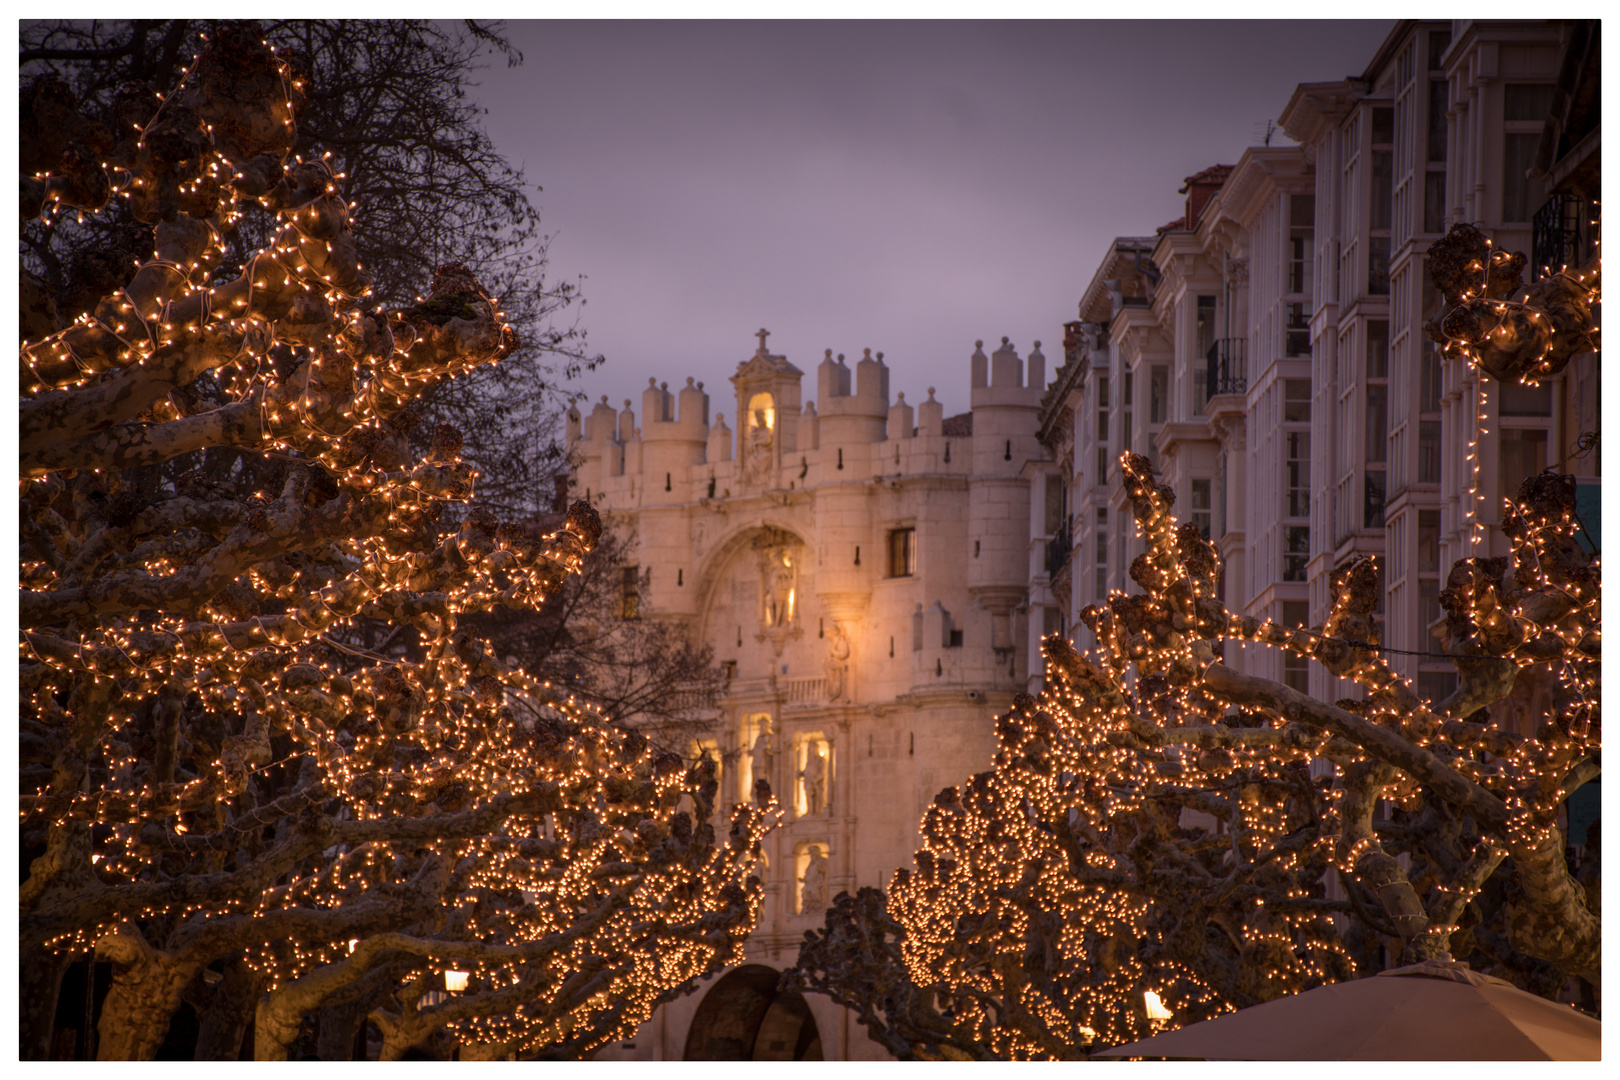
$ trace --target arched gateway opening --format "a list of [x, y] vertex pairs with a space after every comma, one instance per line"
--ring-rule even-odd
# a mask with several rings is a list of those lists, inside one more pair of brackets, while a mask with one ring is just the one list
[[763, 965], [749, 964], [728, 973], [710, 988], [693, 1017], [683, 1056], [683, 1060], [774, 1060], [785, 1061], [824, 1060], [816, 1023], [803, 996], [796, 991], [777, 992], [780, 973]]

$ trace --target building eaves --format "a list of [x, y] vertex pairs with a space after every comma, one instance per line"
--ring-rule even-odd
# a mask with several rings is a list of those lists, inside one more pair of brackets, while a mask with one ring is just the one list
[[[1154, 245], [1154, 237], [1116, 237], [1110, 245], [1082, 296], [1078, 305], [1078, 316], [1082, 321], [1106, 322], [1107, 318], [1089, 318], [1088, 313], [1107, 300], [1107, 281], [1120, 278], [1120, 261], [1149, 256]], [[1133, 271], [1136, 267], [1132, 261], [1129, 266]]]
[[1250, 147], [1244, 154], [1221, 190], [1211, 201], [1200, 227], [1201, 233], [1213, 230], [1217, 223], [1215, 219], [1222, 217], [1245, 229], [1249, 228], [1254, 216], [1262, 207], [1268, 187], [1286, 183], [1291, 179], [1303, 181], [1310, 177], [1303, 150], [1300, 146], [1281, 147]]
[[1357, 96], [1365, 91], [1365, 84], [1353, 79], [1299, 84], [1278, 119], [1279, 126], [1289, 138], [1302, 145], [1309, 145], [1318, 139], [1323, 129], [1337, 122]]

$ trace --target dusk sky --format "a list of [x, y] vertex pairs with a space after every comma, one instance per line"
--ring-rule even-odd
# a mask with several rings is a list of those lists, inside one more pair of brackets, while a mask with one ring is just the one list
[[476, 76], [495, 144], [543, 190], [536, 198], [552, 243], [551, 274], [585, 278], [581, 323], [608, 363], [577, 384], [590, 398], [639, 399], [650, 375], [677, 387], [694, 375], [734, 426], [728, 376], [754, 351], [756, 329], [770, 329], [769, 347], [806, 371], [805, 398], [815, 398], [814, 368], [828, 347], [855, 361], [866, 347], [886, 353], [892, 388], [917, 403], [933, 385], [950, 415], [968, 406], [968, 359], [978, 338], [989, 348], [1008, 335], [1023, 356], [1040, 339], [1050, 375], [1061, 362], [1061, 330], [1114, 235], [1147, 235], [1181, 214], [1183, 178], [1214, 163], [1233, 163], [1281, 111], [1297, 84], [1359, 75], [1393, 24], [1386, 19], [1356, 22], [508, 22], [508, 31], [526, 58], [518, 69], [493, 65]]

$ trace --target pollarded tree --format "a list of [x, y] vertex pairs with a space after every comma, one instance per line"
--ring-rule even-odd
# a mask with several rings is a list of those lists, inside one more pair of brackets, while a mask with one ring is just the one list
[[[415, 404], [427, 420], [408, 436], [421, 452], [435, 422], [450, 422], [465, 434], [462, 456], [481, 471], [480, 501], [505, 521], [549, 510], [550, 475], [563, 470], [558, 395], [573, 375], [602, 361], [586, 349], [583, 331], [564, 317], [581, 300], [577, 283], [546, 278], [546, 241], [532, 196], [537, 190], [492, 144], [469, 88], [484, 59], [516, 65], [522, 59], [495, 24], [446, 20], [266, 20], [259, 29], [296, 74], [302, 99], [290, 149], [306, 160], [325, 159], [336, 174], [336, 192], [351, 209], [357, 254], [371, 278], [373, 304], [403, 309], [428, 292], [436, 266], [453, 262], [468, 265], [520, 336], [505, 360], [423, 388]], [[159, 98], [177, 82], [209, 23], [189, 20], [26, 20], [19, 26], [23, 172], [57, 171], [65, 156], [99, 161], [106, 150], [123, 151]], [[25, 290], [38, 314], [24, 320], [26, 339], [52, 333], [125, 284], [153, 245], [152, 227], [117, 200], [97, 215], [53, 214], [24, 221], [21, 238]], [[232, 275], [282, 224], [273, 210], [248, 199], [220, 249], [221, 272]]]
[[[1601, 926], [1594, 900], [1569, 868], [1557, 820], [1561, 801], [1598, 773], [1599, 572], [1574, 539], [1573, 484], [1551, 472], [1526, 480], [1504, 520], [1513, 556], [1459, 561], [1441, 596], [1460, 687], [1442, 703], [1424, 702], [1381, 659], [1373, 616], [1379, 584], [1371, 560], [1359, 559], [1335, 576], [1333, 613], [1321, 627], [1293, 629], [1228, 612], [1217, 596], [1215, 551], [1194, 526], [1175, 526], [1169, 489], [1156, 483], [1147, 459], [1125, 455], [1126, 489], [1148, 549], [1130, 568], [1142, 591], [1083, 613], [1101, 646], [1088, 657], [1056, 637], [1046, 643], [1046, 690], [998, 718], [995, 768], [940, 794], [925, 815], [915, 870], [898, 872], [889, 897], [911, 979], [990, 1050], [1012, 1058], [1064, 1058], [1150, 1034], [1149, 990], [1184, 1024], [1328, 982], [1448, 953], [1548, 994], [1572, 977], [1599, 982]], [[1221, 653], [1228, 639], [1287, 650], [1363, 687], [1364, 699], [1326, 702], [1226, 665]], [[1503, 722], [1517, 681], [1537, 682], [1540, 713], [1527, 728]], [[1326, 895], [1330, 873], [1343, 885], [1343, 900]]]
[[864, 886], [853, 896], [841, 891], [826, 913], [823, 930], [807, 931], [796, 964], [783, 974], [783, 987], [824, 994], [855, 1014], [870, 1036], [899, 1060], [998, 1060], [998, 1055], [985, 1044], [980, 1034], [938, 1011], [933, 994], [915, 985], [902, 955], [903, 928], [889, 912], [883, 892]]
[[683, 627], [665, 620], [638, 617], [635, 600], [645, 585], [630, 559], [636, 545], [633, 532], [615, 530], [610, 515], [598, 544], [580, 568], [540, 610], [501, 610], [478, 617], [477, 626], [532, 677], [566, 687], [612, 722], [637, 724], [658, 742], [683, 748], [708, 722], [703, 710], [722, 689], [723, 677], [710, 646], [696, 644]]
[[[731, 959], [758, 915], [760, 886], [751, 873], [772, 804], [737, 810], [727, 838], [708, 827], [713, 775], [606, 723], [558, 689], [526, 676], [466, 625], [469, 615], [542, 605], [598, 542], [600, 521], [581, 503], [551, 537], [500, 522], [471, 500], [476, 477], [452, 425], [431, 424], [420, 456], [409, 439], [421, 397], [456, 376], [508, 358], [519, 343], [495, 300], [463, 265], [442, 265], [421, 302], [377, 307], [335, 174], [325, 162], [293, 159], [301, 80], [250, 25], [219, 26], [173, 90], [121, 141], [90, 133], [22, 181], [24, 215], [98, 210], [112, 197], [153, 230], [156, 251], [70, 327], [21, 348], [20, 825], [27, 872], [19, 894], [24, 1057], [44, 1056], [64, 959], [91, 950], [116, 969], [100, 1025], [100, 1058], [151, 1057], [182, 1000], [200, 1014], [199, 1057], [235, 1057], [254, 1014], [259, 1056], [285, 1055], [307, 1013], [373, 1015], [390, 1056], [446, 1025], [488, 1053], [542, 1048], [580, 1053], [633, 1029], [659, 998]], [[277, 219], [275, 232], [236, 269], [225, 261], [249, 200]], [[423, 989], [451, 964], [471, 974], [462, 995], [430, 1005]], [[382, 654], [366, 647], [380, 626], [409, 626], [416, 647]]]

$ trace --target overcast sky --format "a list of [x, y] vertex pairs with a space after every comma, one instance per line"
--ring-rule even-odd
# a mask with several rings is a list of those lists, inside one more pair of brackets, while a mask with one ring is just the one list
[[1211, 164], [1234, 162], [1281, 111], [1297, 83], [1359, 75], [1394, 24], [1388, 19], [1357, 22], [855, 22], [683, 23], [510, 21], [507, 30], [526, 58], [517, 69], [492, 66], [477, 75], [490, 133], [503, 153], [544, 190], [536, 198], [553, 241], [552, 274], [586, 278], [582, 325], [607, 364], [578, 383], [591, 398], [635, 399], [652, 375], [677, 387], [694, 375], [733, 424], [728, 378], [756, 347], [755, 330], [770, 329], [769, 347], [806, 371], [805, 398], [815, 398], [814, 368], [828, 347], [856, 361], [864, 347], [885, 353], [894, 389], [916, 403], [934, 385], [949, 414], [968, 408], [968, 361], [975, 339], [1010, 337], [1022, 356], [1040, 339], [1050, 375], [1061, 361], [1061, 333], [1112, 236], [1148, 234], [1181, 214], [1183, 178]]

